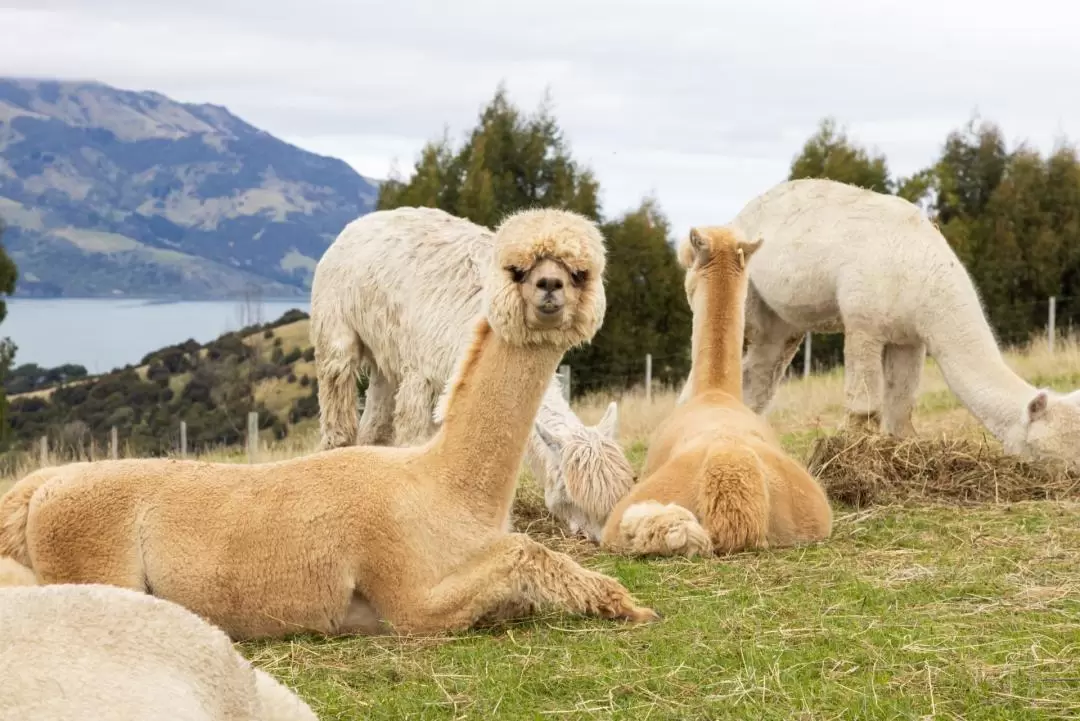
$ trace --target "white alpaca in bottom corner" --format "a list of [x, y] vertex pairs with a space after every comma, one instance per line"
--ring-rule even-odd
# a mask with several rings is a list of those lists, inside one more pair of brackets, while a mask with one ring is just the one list
[[226, 633], [178, 605], [146, 594], [113, 586], [90, 584], [0, 587], [0, 721], [142, 721], [146, 719], [168, 719], [172, 721], [317, 721], [317, 717], [306, 703], [264, 671], [255, 668], [235, 650]]
[[[321, 431], [320, 450], [355, 445], [418, 445], [431, 437], [442, 422], [438, 410], [459, 356], [471, 341], [475, 318], [482, 312], [482, 282], [493, 252], [494, 231], [436, 208], [402, 208], [366, 214], [346, 226], [320, 259], [313, 278], [311, 300], [311, 334], [317, 371]], [[597, 541], [607, 515], [634, 483], [634, 472], [617, 441], [617, 406], [612, 402], [597, 426], [585, 426], [566, 403], [557, 377], [553, 377], [546, 391], [527, 446], [525, 461], [544, 491], [547, 509], [573, 532]], [[362, 369], [369, 377], [363, 413], [358, 420], [356, 380]]]
[[949, 387], [1010, 454], [1080, 461], [1080, 391], [1063, 395], [1029, 385], [1006, 365], [968, 273], [935, 225], [915, 205], [903, 199], [828, 180], [802, 179], [781, 183], [749, 202], [732, 223], [749, 237], [765, 237], [764, 248], [750, 260], [746, 315], [747, 350], [744, 360], [744, 402], [757, 413], [765, 412], [806, 331], [844, 333], [845, 402], [848, 424], [876, 427], [893, 436], [913, 433], [912, 416], [926, 353], [938, 363]]

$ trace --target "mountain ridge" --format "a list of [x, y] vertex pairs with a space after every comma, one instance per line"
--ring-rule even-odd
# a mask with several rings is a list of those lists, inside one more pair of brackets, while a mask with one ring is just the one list
[[339, 159], [306, 151], [248, 123], [221, 105], [176, 102], [158, 91], [122, 90], [95, 80], [0, 78], [0, 216], [8, 226], [3, 240], [20, 271], [17, 296], [225, 298], [256, 291], [266, 297], [299, 297], [307, 294], [315, 262], [345, 224], [373, 209], [378, 186]]

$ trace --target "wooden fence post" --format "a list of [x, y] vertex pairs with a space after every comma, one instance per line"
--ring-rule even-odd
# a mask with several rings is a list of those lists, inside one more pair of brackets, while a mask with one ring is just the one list
[[811, 371], [811, 356], [812, 334], [809, 330], [805, 335], [804, 346], [804, 362], [803, 375], [804, 379], [809, 378]]
[[43, 435], [40, 440], [40, 465], [43, 467], [48, 466], [49, 456], [48, 440], [47, 436]]
[[559, 372], [562, 377], [562, 387], [564, 398], [568, 403], [570, 402], [571, 392], [571, 370], [569, 365], [564, 364], [559, 367]]
[[113, 460], [118, 459], [118, 452], [119, 448], [118, 443], [118, 431], [116, 426], [112, 426], [110, 432], [110, 456]]
[[248, 463], [255, 463], [258, 452], [258, 413], [251, 410], [248, 414], [247, 443]]
[[180, 454], [181, 458], [186, 458], [187, 452], [187, 430], [186, 421], [180, 421]]
[[1052, 295], [1049, 299], [1048, 337], [1048, 345], [1050, 354], [1054, 352], [1055, 345], [1056, 323], [1056, 297]]
[[646, 402], [651, 404], [652, 392], [651, 394], [652, 374], [652, 357], [650, 353], [646, 355], [645, 385], [646, 397]]

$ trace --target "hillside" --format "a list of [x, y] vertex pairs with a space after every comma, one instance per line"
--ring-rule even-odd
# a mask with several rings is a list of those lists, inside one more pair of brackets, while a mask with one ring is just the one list
[[102, 297], [129, 295], [227, 299], [256, 286], [264, 296], [288, 297], [304, 295], [316, 260], [346, 223], [372, 209], [378, 187], [340, 160], [306, 152], [257, 129], [219, 106], [178, 103], [158, 93], [122, 91], [99, 83], [0, 79], [0, 218], [9, 226], [3, 240], [20, 271], [17, 295]]
[[177, 451], [180, 420], [187, 422], [189, 450], [197, 452], [244, 443], [248, 411], [257, 411], [267, 440], [283, 439], [318, 415], [317, 388], [306, 314], [293, 310], [272, 322], [229, 332], [203, 346], [191, 340], [148, 353], [138, 364], [95, 377], [67, 374], [68, 380], [60, 385], [46, 386], [62, 369], [40, 369], [41, 385], [15, 394], [10, 391], [26, 387], [27, 377], [17, 373], [6, 381], [10, 404], [8, 412], [13, 453], [3, 460], [9, 465], [20, 462], [20, 452], [33, 452], [41, 436], [48, 436], [51, 450], [80, 458], [106, 449], [111, 428], [115, 426], [127, 454], [164, 455]]

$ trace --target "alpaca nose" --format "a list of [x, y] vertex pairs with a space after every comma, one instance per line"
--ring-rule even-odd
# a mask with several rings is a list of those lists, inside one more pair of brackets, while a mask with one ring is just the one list
[[536, 283], [537, 288], [548, 293], [552, 293], [563, 288], [563, 281], [559, 278], [552, 276], [547, 276], [539, 279]]

